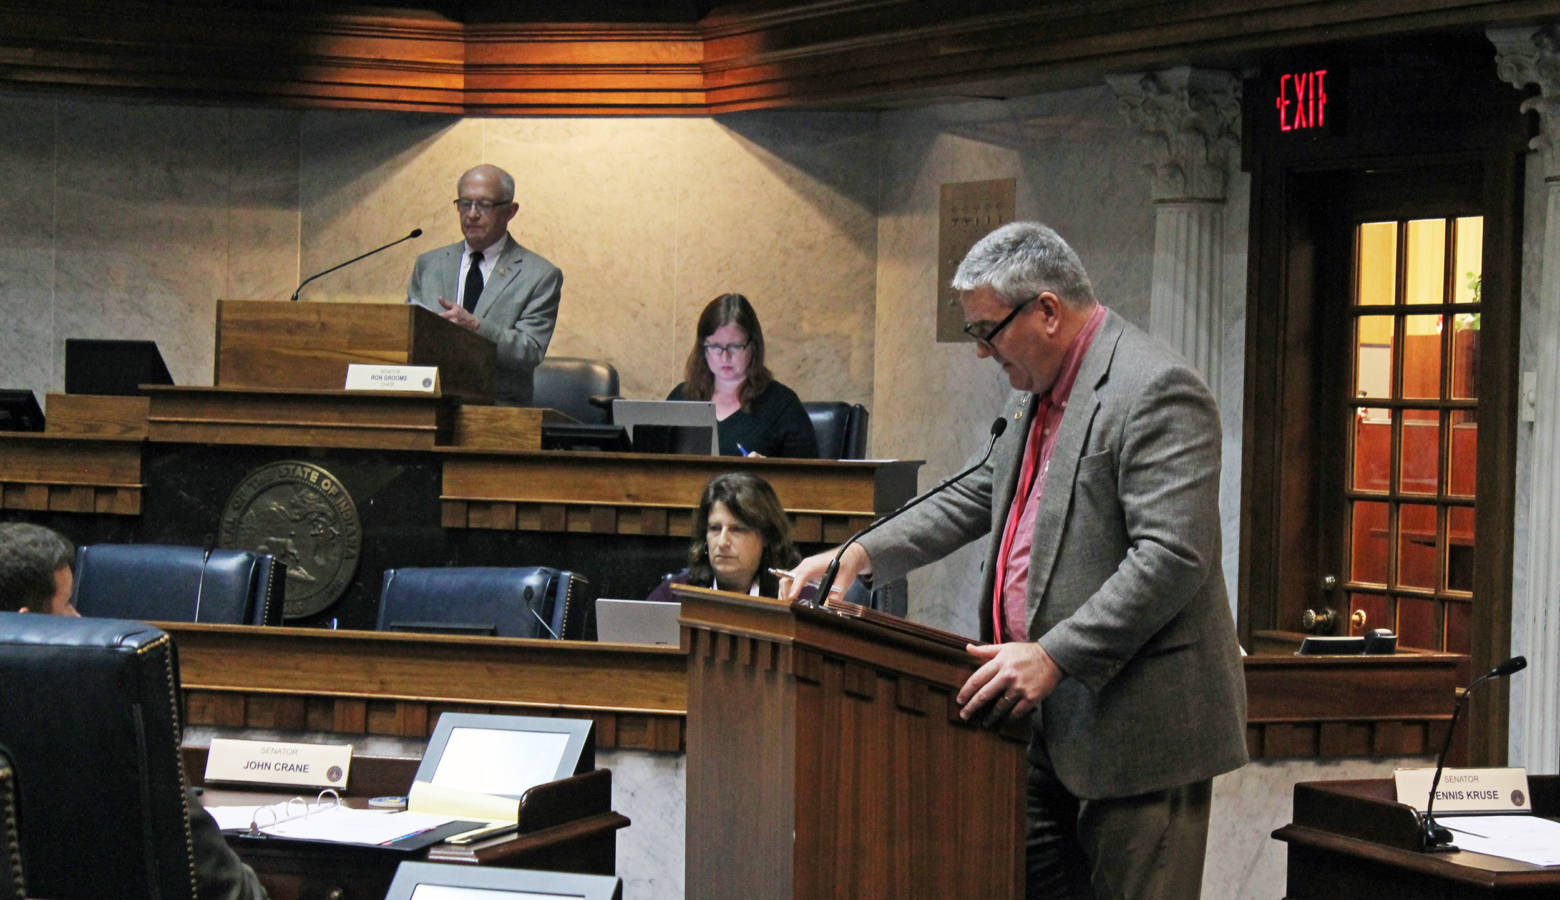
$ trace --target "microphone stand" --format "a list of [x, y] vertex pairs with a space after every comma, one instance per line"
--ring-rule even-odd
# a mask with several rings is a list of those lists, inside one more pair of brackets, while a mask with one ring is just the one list
[[993, 451], [996, 442], [1006, 429], [1007, 419], [999, 416], [991, 425], [989, 442], [980, 460], [972, 466], [945, 480], [935, 488], [907, 502], [895, 510], [878, 518], [850, 537], [841, 547], [821, 577], [815, 596], [815, 605], [821, 606], [826, 603], [837, 575], [843, 555], [858, 539], [956, 482], [984, 465]]
[[1461, 710], [1474, 689], [1487, 680], [1508, 676], [1526, 667], [1527, 662], [1524, 656], [1517, 656], [1503, 662], [1471, 683], [1458, 697], [1443, 745], [1440, 752], [1425, 811], [1420, 820], [1419, 844], [1421, 852], [1450, 852], [1458, 849], [1452, 842], [1451, 832], [1436, 822], [1432, 812], [1437, 789], [1451, 745], [1454, 732]]
[[408, 235], [379, 247], [311, 276], [300, 283], [291, 296], [290, 302], [298, 302], [302, 287], [324, 275], [328, 274], [402, 242], [418, 237], [422, 234], [422, 229], [416, 227]]

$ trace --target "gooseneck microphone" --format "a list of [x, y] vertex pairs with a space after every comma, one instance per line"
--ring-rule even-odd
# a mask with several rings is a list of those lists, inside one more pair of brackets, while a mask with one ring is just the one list
[[1424, 852], [1444, 852], [1456, 850], [1450, 831], [1435, 822], [1432, 812], [1436, 792], [1444, 767], [1460, 712], [1469, 696], [1476, 687], [1488, 680], [1507, 677], [1525, 668], [1527, 664], [1526, 656], [1515, 656], [1501, 663], [1491, 670], [1473, 681], [1458, 697], [1444, 743], [1439, 755], [1425, 810], [1420, 823], [1420, 850]]
[[847, 549], [860, 538], [948, 487], [983, 466], [993, 451], [995, 444], [1007, 427], [1006, 417], [999, 417], [992, 422], [989, 442], [980, 460], [970, 467], [945, 480], [935, 488], [908, 501], [897, 509], [878, 518], [854, 534], [845, 542], [832, 560], [821, 578], [815, 595], [817, 604], [821, 605], [827, 601], [834, 581], [837, 576], [841, 560]]
[[296, 303], [299, 299], [299, 295], [303, 286], [323, 276], [410, 239], [418, 238], [422, 233], [422, 229], [416, 227], [408, 235], [365, 253], [311, 276], [300, 283], [291, 296], [290, 301]]

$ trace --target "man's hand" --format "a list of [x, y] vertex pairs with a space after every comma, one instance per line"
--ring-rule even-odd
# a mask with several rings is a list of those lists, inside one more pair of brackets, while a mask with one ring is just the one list
[[[780, 599], [794, 602], [805, 585], [818, 582], [834, 557], [839, 551], [835, 548], [806, 558], [791, 569], [792, 578], [781, 578], [779, 590]], [[830, 595], [842, 595], [859, 575], [871, 573], [871, 563], [866, 551], [857, 544], [852, 544], [843, 555]], [[814, 598], [815, 603], [821, 605], [826, 598]]]
[[439, 296], [438, 301], [440, 305], [444, 307], [444, 312], [438, 314], [443, 318], [454, 323], [473, 331], [478, 329], [481, 320], [458, 304], [452, 303], [444, 298]]
[[965, 681], [955, 699], [961, 707], [960, 717], [967, 720], [973, 715], [985, 711], [985, 726], [992, 727], [1006, 718], [1019, 718], [1032, 712], [1055, 688], [1065, 674], [1040, 645], [1033, 642], [1012, 642], [1008, 643], [966, 646], [968, 653], [985, 662]]

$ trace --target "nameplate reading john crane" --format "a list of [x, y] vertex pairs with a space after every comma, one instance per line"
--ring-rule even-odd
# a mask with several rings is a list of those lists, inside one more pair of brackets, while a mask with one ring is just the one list
[[245, 548], [271, 554], [287, 566], [284, 618], [294, 619], [318, 613], [337, 601], [351, 582], [361, 555], [362, 526], [354, 501], [340, 481], [324, 467], [305, 461], [287, 460], [268, 464], [251, 472], [232, 492], [222, 514], [219, 540], [223, 547]]
[[346, 787], [353, 749], [351, 744], [329, 745], [213, 738], [210, 743], [204, 779], [207, 784], [222, 782], [245, 784], [267, 784], [342, 789]]

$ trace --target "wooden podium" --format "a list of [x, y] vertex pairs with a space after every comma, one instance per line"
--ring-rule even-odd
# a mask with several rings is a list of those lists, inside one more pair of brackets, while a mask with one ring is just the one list
[[[1468, 898], [1549, 898], [1560, 896], [1560, 867], [1543, 867], [1467, 851], [1427, 853], [1418, 851], [1418, 817], [1413, 808], [1397, 802], [1392, 778], [1300, 783], [1295, 786], [1293, 821], [1273, 833], [1273, 837], [1288, 844], [1287, 899], [1295, 900], [1329, 900], [1341, 897], [1369, 897], [1377, 900], [1461, 900]], [[1534, 815], [1560, 817], [1560, 776], [1532, 776], [1529, 785]]]
[[496, 347], [492, 342], [417, 305], [386, 303], [292, 303], [268, 301], [219, 300], [216, 325], [215, 386], [221, 388], [249, 388], [342, 390], [349, 364], [438, 366], [442, 393], [476, 404], [492, 404]]
[[880, 615], [868, 619], [769, 599], [696, 588], [678, 588], [688, 657], [686, 895], [691, 900], [726, 898], [1022, 898], [1024, 890], [1023, 846], [1026, 722], [990, 732], [960, 721], [953, 697], [974, 667], [963, 649], [965, 639]]

